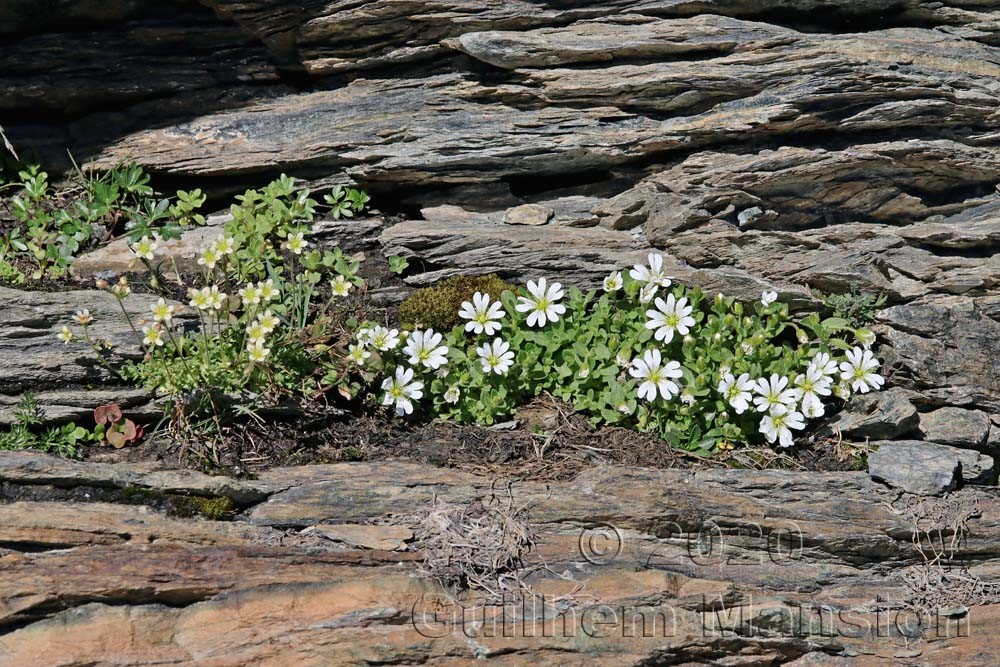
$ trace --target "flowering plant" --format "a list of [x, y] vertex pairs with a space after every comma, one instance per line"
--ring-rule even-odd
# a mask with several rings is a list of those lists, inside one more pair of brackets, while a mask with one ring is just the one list
[[618, 424], [656, 433], [675, 446], [704, 452], [763, 441], [787, 447], [808, 420], [825, 416], [830, 401], [845, 399], [852, 393], [881, 389], [884, 382], [871, 349], [875, 337], [869, 330], [851, 328], [843, 318], [822, 319], [816, 314], [794, 319], [774, 292], [765, 292], [757, 303], [746, 304], [720, 294], [709, 298], [699, 289], [674, 284], [664, 272], [662, 256], [653, 253], [646, 264], [607, 276], [603, 290], [584, 293], [541, 278], [516, 293], [476, 294], [458, 310], [463, 323], [444, 333], [431, 330], [399, 331], [364, 322], [351, 349], [351, 361], [369, 373], [384, 373], [382, 402], [405, 416], [416, 412], [466, 422], [491, 423], [510, 415], [516, 406], [545, 391], [564, 400], [599, 423]]

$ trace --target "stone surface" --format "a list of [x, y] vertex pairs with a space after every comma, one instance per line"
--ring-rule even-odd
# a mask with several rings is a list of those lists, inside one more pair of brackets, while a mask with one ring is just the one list
[[[556, 664], [820, 665], [896, 665], [903, 652], [930, 664], [990, 665], [1000, 653], [993, 627], [1000, 618], [1000, 598], [952, 599], [953, 606], [967, 605], [966, 616], [940, 622], [961, 636], [942, 637], [932, 624], [907, 629], [895, 606], [913, 596], [902, 575], [925, 565], [926, 537], [914, 537], [907, 506], [862, 473], [799, 474], [775, 471], [725, 470], [699, 472], [615, 467], [589, 471], [574, 480], [555, 484], [511, 481], [511, 499], [525, 510], [536, 537], [524, 574], [537, 596], [534, 605], [485, 605], [483, 627], [463, 626], [454, 602], [434, 580], [416, 576], [422, 557], [419, 544], [408, 543], [405, 550], [360, 549], [315, 535], [322, 529], [358, 531], [358, 524], [423, 513], [443, 503], [489, 502], [496, 480], [444, 469], [390, 462], [272, 469], [258, 482], [272, 494], [235, 521], [175, 520], [143, 507], [38, 500], [0, 505], [0, 665], [129, 665], [167, 663], [181, 665], [331, 665], [373, 663], [467, 664], [478, 657], [497, 665]], [[953, 554], [971, 576], [994, 582], [1000, 575], [1000, 499], [995, 490], [961, 490], [948, 500], [979, 504]], [[607, 606], [623, 616], [597, 633], [586, 619]], [[405, 535], [396, 525], [365, 525], [365, 535]], [[502, 632], [500, 612], [519, 625], [526, 632]], [[911, 636], [874, 629], [888, 618]], [[6, 489], [26, 491], [36, 485], [25, 479]], [[467, 593], [463, 604], [482, 604], [480, 593]], [[106, 467], [110, 479], [127, 475]]]
[[833, 435], [839, 434], [847, 439], [864, 439], [885, 440], [907, 435], [916, 430], [920, 418], [906, 391], [896, 388], [890, 388], [883, 391], [864, 394], [855, 394], [847, 402], [842, 411], [822, 427], [824, 432]]
[[898, 441], [878, 441], [871, 444], [878, 449], [868, 455], [869, 474], [875, 479], [907, 492], [920, 495], [940, 495], [956, 488], [963, 481], [971, 483], [996, 482], [993, 457], [970, 451], [928, 442], [902, 440]]
[[[195, 272], [202, 268], [197, 265], [197, 259], [204, 249], [221, 237], [222, 229], [213, 225], [186, 230], [180, 239], [161, 240], [156, 241], [158, 246], [152, 266], [168, 276]], [[147, 269], [144, 263], [132, 252], [127, 239], [121, 239], [83, 254], [76, 259], [71, 266], [71, 274], [80, 279], [90, 279], [100, 272], [109, 271], [119, 274], [136, 272], [145, 273]]]
[[400, 526], [369, 525], [357, 524], [320, 524], [312, 527], [313, 532], [329, 540], [367, 549], [376, 549], [390, 551], [402, 550], [406, 548], [406, 542], [413, 538], [413, 534], [410, 529]]
[[989, 417], [985, 412], [958, 408], [944, 407], [929, 413], [920, 415], [920, 429], [926, 440], [959, 447], [974, 449], [981, 449], [986, 446], [991, 428]]
[[543, 225], [549, 222], [554, 213], [551, 209], [535, 204], [526, 204], [516, 207], [510, 208], [504, 213], [503, 220], [504, 224], [517, 225], [530, 225], [534, 226]]

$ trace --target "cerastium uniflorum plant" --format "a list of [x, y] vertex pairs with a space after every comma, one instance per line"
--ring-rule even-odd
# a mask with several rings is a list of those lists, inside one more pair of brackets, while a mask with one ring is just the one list
[[674, 446], [705, 452], [764, 441], [786, 447], [793, 445], [794, 432], [804, 430], [807, 420], [824, 416], [829, 402], [883, 387], [871, 346], [876, 338], [869, 329], [851, 329], [843, 318], [820, 319], [816, 314], [794, 319], [772, 291], [750, 306], [721, 294], [711, 297], [694, 288], [674, 284], [663, 271], [663, 256], [650, 253], [647, 264], [607, 276], [602, 291], [583, 292], [540, 278], [516, 293], [477, 294], [458, 311], [464, 323], [444, 333], [428, 329], [407, 332], [365, 322], [349, 350], [350, 360], [366, 371], [383, 375], [378, 398], [400, 415], [421, 414], [489, 425], [512, 414], [515, 407], [546, 391], [602, 423], [624, 425], [656, 433]]
[[[275, 405], [285, 399], [318, 402], [332, 390], [349, 399], [358, 389], [358, 377], [347, 371], [346, 345], [350, 339], [354, 306], [345, 298], [364, 282], [357, 277], [358, 263], [337, 249], [319, 250], [308, 240], [317, 202], [284, 175], [261, 190], [246, 191], [231, 208], [232, 218], [196, 260], [201, 272], [187, 288], [187, 304], [176, 304], [165, 295], [152, 303], [144, 317], [133, 319], [125, 305], [133, 291], [126, 277], [113, 284], [97, 282], [117, 299], [144, 353], [144, 359], [113, 370], [127, 380], [136, 381], [170, 399], [174, 407], [175, 425], [198, 415], [217, 424], [221, 415]], [[103, 354], [106, 342], [90, 338], [91, 313], [81, 310], [74, 319], [83, 332], [75, 332], [66, 326], [59, 335], [67, 344], [78, 336]], [[153, 271], [159, 249], [157, 236], [147, 234], [131, 243], [132, 251]], [[182, 314], [190, 315], [183, 320], [197, 326], [181, 326]]]

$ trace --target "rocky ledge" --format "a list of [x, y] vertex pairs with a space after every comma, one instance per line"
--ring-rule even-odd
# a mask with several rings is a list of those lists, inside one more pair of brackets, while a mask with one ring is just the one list
[[[775, 471], [680, 471], [615, 467], [587, 472], [570, 482], [549, 484], [487, 479], [466, 473], [397, 462], [308, 466], [267, 471], [256, 480], [235, 481], [135, 465], [86, 466], [26, 453], [0, 455], [0, 564], [0, 665], [208, 665], [460, 664], [488, 657], [496, 664], [874, 665], [930, 664], [994, 665], [1000, 656], [995, 627], [1000, 615], [1000, 497], [995, 490], [964, 488], [938, 500], [922, 500], [888, 490], [861, 473], [799, 474]], [[515, 572], [517, 585], [497, 596], [442, 587], [427, 559], [433, 540], [422, 520], [448, 507], [483, 514], [483, 508], [504, 508], [533, 536]], [[165, 494], [232, 498], [234, 508], [227, 521], [173, 518], [155, 509]]]

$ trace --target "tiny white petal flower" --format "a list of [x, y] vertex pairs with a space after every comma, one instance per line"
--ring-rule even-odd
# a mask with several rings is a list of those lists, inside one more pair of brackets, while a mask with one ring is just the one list
[[144, 335], [143, 344], [147, 346], [160, 347], [164, 345], [163, 334], [162, 330], [159, 325], [154, 325], [152, 326], [143, 326], [142, 331]]
[[560, 283], [556, 282], [548, 286], [545, 277], [539, 279], [537, 283], [529, 280], [527, 287], [530, 297], [518, 296], [519, 302], [514, 308], [519, 312], [528, 313], [527, 320], [528, 327], [544, 327], [547, 322], [556, 322], [566, 311], [566, 307], [557, 302], [563, 298], [564, 294]]
[[777, 291], [764, 291], [761, 296], [761, 302], [763, 306], [768, 307], [777, 300], [778, 296]]
[[198, 265], [204, 266], [208, 269], [213, 269], [221, 258], [214, 247], [208, 247], [197, 260]]
[[818, 369], [823, 375], [830, 376], [835, 376], [838, 371], [838, 367], [837, 362], [832, 359], [830, 354], [825, 352], [818, 352], [810, 362], [809, 367]]
[[248, 341], [252, 344], [263, 344], [269, 332], [265, 329], [259, 321], [253, 323], [247, 327], [246, 334]]
[[213, 299], [210, 288], [206, 287], [201, 289], [193, 289], [189, 290], [189, 294], [190, 300], [189, 305], [193, 308], [200, 310], [207, 310], [212, 307]]
[[133, 252], [139, 257], [143, 259], [150, 260], [154, 258], [155, 251], [158, 247], [154, 239], [148, 236], [145, 236], [132, 247]]
[[259, 304], [261, 300], [261, 296], [260, 291], [257, 286], [251, 283], [240, 289], [238, 293], [241, 298], [243, 305], [246, 307]]
[[60, 333], [56, 334], [59, 339], [63, 341], [64, 345], [70, 343], [73, 339], [73, 334], [68, 326], [62, 326]]
[[792, 434], [790, 429], [800, 430], [805, 427], [803, 415], [782, 404], [775, 404], [762, 419], [759, 426], [759, 430], [765, 437], [769, 443], [774, 444], [777, 440], [782, 448], [791, 447], [794, 443]]
[[830, 396], [832, 389], [832, 383], [829, 377], [823, 374], [818, 367], [809, 366], [806, 372], [795, 377], [795, 386], [801, 392], [802, 410], [806, 417], [813, 418], [823, 416], [825, 412], [820, 396]]
[[214, 245], [214, 249], [217, 255], [220, 257], [231, 254], [235, 249], [235, 243], [233, 238], [224, 236], [217, 239]]
[[755, 389], [759, 395], [753, 399], [759, 413], [770, 410], [774, 405], [794, 406], [801, 396], [801, 391], [796, 388], [788, 388], [789, 382], [787, 377], [771, 374], [770, 380], [763, 378], [757, 380]]
[[664, 258], [662, 254], [656, 253], [650, 253], [647, 258], [648, 266], [637, 264], [630, 270], [629, 274], [632, 279], [645, 285], [654, 285], [660, 287], [668, 287], [672, 284], [670, 278], [666, 276], [663, 266], [664, 262]]
[[461, 392], [458, 386], [451, 386], [444, 394], [444, 400], [451, 404], [457, 404], [460, 398]]
[[291, 233], [288, 235], [286, 240], [281, 246], [296, 255], [300, 255], [302, 252], [309, 244], [304, 238], [304, 233], [298, 232], [293, 234]]
[[438, 368], [447, 362], [448, 347], [441, 344], [443, 337], [441, 333], [435, 333], [432, 328], [425, 331], [415, 331], [406, 339], [406, 345], [403, 349], [404, 354], [408, 355], [409, 364], [415, 365], [422, 365], [433, 370]]
[[74, 317], [75, 322], [82, 326], [87, 326], [94, 320], [88, 309], [84, 308], [76, 313]]
[[211, 307], [217, 310], [221, 309], [228, 298], [227, 294], [219, 290], [218, 286], [212, 285], [209, 289], [208, 295], [211, 300]]
[[330, 282], [332, 294], [338, 297], [344, 297], [348, 295], [353, 287], [353, 284], [344, 276], [339, 274], [334, 278]]
[[687, 299], [683, 297], [677, 301], [673, 294], [668, 294], [666, 301], [657, 297], [655, 301], [656, 309], [646, 310], [647, 321], [645, 327], [654, 331], [654, 338], [665, 343], [671, 343], [675, 332], [685, 336], [689, 333], [690, 327], [695, 325], [695, 321], [691, 314], [694, 306], [687, 305]]
[[265, 347], [263, 342], [254, 342], [249, 344], [247, 348], [251, 362], [256, 363], [262, 363], [266, 361], [271, 352], [270, 348]]
[[863, 393], [881, 389], [885, 381], [883, 377], [876, 372], [880, 364], [870, 349], [864, 349], [860, 347], [855, 347], [846, 353], [847, 361], [841, 362], [840, 367], [842, 380], [849, 382], [852, 390]]
[[465, 331], [477, 334], [493, 335], [503, 327], [499, 321], [507, 315], [502, 309], [502, 304], [498, 301], [491, 302], [490, 295], [477, 292], [473, 296], [472, 302], [464, 301], [458, 314], [462, 319], [471, 320], [465, 324]]
[[410, 368], [397, 367], [394, 376], [385, 379], [382, 384], [382, 389], [386, 392], [383, 399], [383, 405], [395, 405], [397, 415], [411, 414], [413, 410], [413, 400], [422, 398], [424, 383], [417, 381], [413, 381], [414, 371]]
[[604, 291], [609, 293], [619, 291], [623, 286], [623, 279], [621, 271], [614, 271], [604, 278], [603, 283], [603, 287]]
[[358, 365], [363, 365], [367, 359], [371, 357], [371, 352], [367, 351], [363, 346], [352, 344], [349, 347], [349, 351], [348, 358], [354, 363]]
[[273, 279], [268, 279], [268, 280], [257, 283], [257, 290], [261, 299], [265, 302], [272, 302], [280, 296], [280, 291], [275, 287]]
[[725, 399], [735, 410], [737, 414], [743, 414], [749, 407], [752, 396], [752, 392], [755, 387], [755, 383], [750, 377], [749, 373], [744, 373], [737, 379], [727, 370], [723, 375], [723, 377], [718, 387], [718, 391], [723, 395]]
[[369, 344], [381, 351], [388, 351], [396, 348], [399, 342], [399, 332], [395, 329], [388, 329], [381, 326], [377, 326], [372, 329], [368, 344]]
[[631, 376], [642, 381], [638, 389], [638, 398], [650, 401], [656, 400], [658, 391], [664, 400], [668, 400], [680, 392], [680, 388], [673, 380], [683, 376], [679, 362], [670, 360], [663, 365], [660, 351], [654, 349], [646, 351], [641, 358], [634, 359], [629, 372]]
[[174, 306], [169, 304], [161, 297], [157, 302], [150, 306], [153, 318], [156, 322], [168, 323], [172, 320], [175, 310]]
[[640, 304], [646, 305], [653, 300], [659, 288], [659, 285], [652, 283], [648, 283], [639, 290], [638, 297]]
[[257, 322], [265, 333], [272, 333], [280, 323], [280, 319], [276, 316], [268, 309], [257, 316]]
[[476, 348], [477, 355], [479, 356], [483, 370], [487, 374], [492, 372], [498, 375], [505, 375], [510, 369], [513, 363], [514, 353], [510, 351], [510, 344], [500, 338], [496, 338], [492, 343], [485, 343], [481, 346]]

